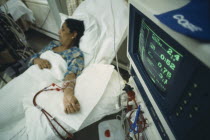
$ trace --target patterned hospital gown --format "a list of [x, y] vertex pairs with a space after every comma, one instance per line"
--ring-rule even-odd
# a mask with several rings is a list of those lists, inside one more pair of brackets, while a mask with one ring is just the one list
[[[76, 74], [76, 76], [79, 76], [81, 73], [84, 67], [84, 58], [83, 54], [81, 50], [75, 46], [71, 48], [62, 52], [53, 52], [59, 54], [60, 54], [65, 61], [67, 62], [67, 67], [68, 65], [67, 71], [64, 76], [64, 77], [69, 74], [72, 73]], [[33, 59], [37, 58], [38, 57], [43, 53], [48, 50], [52, 50], [54, 47], [58, 47], [60, 44], [61, 46], [61, 44], [55, 41], [52, 41], [52, 42], [38, 53], [32, 56], [30, 61], [29, 62], [29, 66], [33, 65]]]

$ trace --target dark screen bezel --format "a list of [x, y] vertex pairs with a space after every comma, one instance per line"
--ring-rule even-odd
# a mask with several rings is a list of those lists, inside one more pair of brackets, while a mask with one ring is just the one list
[[[146, 16], [138, 10], [132, 5], [130, 5], [130, 11], [129, 28], [128, 53], [129, 53], [139, 72], [146, 84], [152, 96], [155, 100], [155, 101], [159, 106], [162, 112], [166, 114], [172, 112], [175, 105], [178, 100], [182, 94], [195, 69], [199, 63], [185, 48], [167, 33], [162, 29]], [[138, 54], [138, 36], [140, 31], [141, 21], [143, 19], [147, 20], [146, 21], [151, 27], [156, 34], [167, 42], [172, 46], [174, 46], [176, 50], [182, 54], [183, 54], [183, 59], [181, 63], [180, 64], [179, 68], [176, 72], [176, 75], [173, 80], [173, 86], [170, 87], [167, 94], [160, 91], [157, 87], [152, 81], [147, 73], [141, 60], [141, 58]]]

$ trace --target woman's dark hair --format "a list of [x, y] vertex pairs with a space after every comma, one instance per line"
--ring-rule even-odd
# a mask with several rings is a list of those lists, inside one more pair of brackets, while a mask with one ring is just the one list
[[70, 30], [71, 33], [76, 32], [77, 32], [77, 35], [75, 39], [74, 45], [78, 47], [79, 47], [79, 43], [80, 39], [83, 35], [84, 34], [84, 30], [85, 30], [83, 21], [72, 19], [68, 18], [70, 19], [66, 19], [65, 22], [67, 26]]

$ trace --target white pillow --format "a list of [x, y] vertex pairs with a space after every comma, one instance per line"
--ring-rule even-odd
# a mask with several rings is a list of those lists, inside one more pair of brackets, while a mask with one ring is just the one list
[[97, 21], [96, 21], [94, 17], [86, 13], [77, 14], [76, 16], [72, 17], [73, 16], [68, 16], [61, 13], [60, 12], [61, 20], [62, 20], [62, 24], [68, 18], [80, 20], [84, 21], [85, 30], [84, 34], [81, 38], [80, 40], [79, 47], [83, 53], [84, 55], [85, 63], [85, 67], [94, 62], [94, 58], [96, 57], [95, 51], [98, 44], [98, 37], [100, 33], [100, 32]]
[[94, 16], [94, 17], [98, 24], [98, 30], [100, 30], [100, 33], [97, 38], [98, 45], [95, 47], [95, 54], [94, 63], [98, 63], [109, 64], [111, 63], [118, 50], [125, 38], [127, 34], [128, 20], [128, 8], [127, 3], [123, 0], [84, 0], [78, 7], [73, 14], [73, 17], [77, 16], [84, 13]]
[[[125, 38], [127, 34], [128, 20], [128, 7], [125, 1], [123, 0], [110, 0], [112, 1], [106, 0], [84, 0], [78, 7], [70, 18], [72, 18], [84, 20], [86, 29], [84, 36], [81, 38], [80, 47], [83, 52], [84, 52], [85, 60], [85, 66], [92, 63], [97, 63], [110, 64], [112, 61], [118, 50]], [[65, 16], [65, 18], [61, 17], [63, 22], [68, 16]]]

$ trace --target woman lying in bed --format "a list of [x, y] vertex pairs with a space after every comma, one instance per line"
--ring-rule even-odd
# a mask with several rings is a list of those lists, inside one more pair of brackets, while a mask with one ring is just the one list
[[[34, 55], [31, 59], [29, 63], [30, 67], [23, 73], [17, 77], [12, 80], [2, 88], [0, 90], [0, 140], [7, 139], [12, 139], [17, 135], [22, 138], [14, 138], [24, 140], [26, 136], [30, 134], [37, 126], [27, 126], [28, 123], [32, 121], [36, 124], [43, 122], [45, 122], [46, 118], [42, 119], [36, 116], [41, 112], [36, 113], [30, 118], [26, 118], [28, 110], [30, 113], [30, 106], [33, 105], [32, 100], [34, 96], [37, 92], [53, 83], [63, 83], [64, 92], [63, 101], [62, 101], [64, 106], [61, 107], [67, 114], [72, 113], [78, 112], [80, 109], [80, 105], [77, 99], [74, 95], [74, 89], [76, 78], [79, 74], [80, 75], [84, 67], [84, 58], [82, 53], [78, 47], [79, 42], [84, 33], [84, 26], [83, 21], [80, 21], [72, 19], [66, 19], [59, 32], [60, 40], [59, 42], [52, 42], [40, 52]], [[20, 132], [28, 132], [23, 135], [19, 135]], [[49, 130], [50, 135], [52, 130], [43, 128], [45, 130]], [[63, 114], [63, 110], [61, 111]]]
[[53, 42], [53, 41], [46, 47], [38, 53], [33, 56], [32, 57], [29, 63], [29, 65], [37, 64], [38, 65], [40, 69], [50, 69], [51, 65], [49, 61], [45, 59], [39, 58], [40, 55], [48, 50], [50, 50], [62, 56], [62, 57], [67, 63], [67, 71], [64, 76], [64, 85], [66, 85], [64, 91], [64, 100], [63, 98], [65, 112], [68, 113], [72, 113], [76, 112], [80, 110], [80, 106], [78, 101], [74, 95], [74, 89], [76, 78], [79, 74], [80, 75], [84, 67], [84, 57], [81, 51], [78, 47], [80, 38], [83, 36], [84, 30], [84, 26], [83, 21], [76, 20], [72, 19], [66, 19], [62, 26], [62, 27], [59, 31], [59, 43]]

